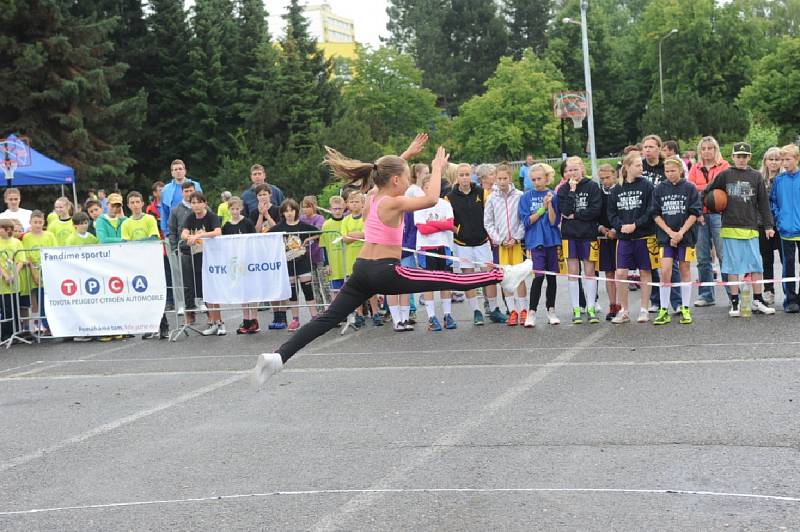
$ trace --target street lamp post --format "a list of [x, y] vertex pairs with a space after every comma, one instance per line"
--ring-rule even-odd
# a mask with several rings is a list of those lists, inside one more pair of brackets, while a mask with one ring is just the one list
[[664, 101], [663, 78], [662, 55], [662, 44], [664, 40], [678, 32], [678, 29], [673, 28], [672, 30], [665, 35], [659, 39], [658, 46], [659, 68], [660, 95], [660, 99], [662, 115], [663, 117], [664, 109]]
[[[581, 0], [580, 6], [581, 18], [580, 23], [581, 29], [585, 84], [587, 103], [587, 111], [588, 141], [589, 147], [592, 177], [594, 180], [598, 180], [597, 161], [597, 157], [595, 145], [595, 137], [593, 111], [593, 103], [591, 79], [591, 72], [588, 42], [587, 11], [588, 7], [588, 0]], [[578, 22], [568, 18], [564, 18], [562, 22], [567, 23], [578, 24]]]

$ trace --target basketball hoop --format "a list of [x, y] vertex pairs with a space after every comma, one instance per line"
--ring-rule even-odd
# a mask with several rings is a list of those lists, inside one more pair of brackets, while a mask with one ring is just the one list
[[16, 169], [21, 166], [23, 167], [31, 165], [31, 154], [29, 144], [26, 138], [10, 136], [8, 138], [0, 139], [0, 163], [2, 165], [7, 187], [11, 187]]
[[560, 119], [571, 119], [575, 128], [581, 128], [583, 120], [586, 118], [588, 105], [585, 91], [567, 91], [554, 93], [553, 98], [553, 103], [554, 115]]

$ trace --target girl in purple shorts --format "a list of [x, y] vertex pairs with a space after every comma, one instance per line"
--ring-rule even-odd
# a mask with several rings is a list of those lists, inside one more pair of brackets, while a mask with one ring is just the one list
[[[649, 321], [648, 310], [651, 288], [649, 284], [652, 278], [652, 268], [648, 241], [654, 240], [655, 227], [652, 216], [653, 186], [648, 180], [642, 178], [643, 166], [640, 152], [630, 151], [623, 160], [622, 173], [623, 183], [611, 191], [608, 207], [608, 216], [612, 227], [616, 232], [618, 240], [616, 257], [617, 263], [616, 279], [627, 279], [629, 269], [639, 269], [641, 280], [641, 307], [637, 321], [641, 323]], [[621, 282], [618, 291], [618, 300], [622, 308], [611, 322], [617, 324], [630, 322], [628, 294], [628, 285]]]

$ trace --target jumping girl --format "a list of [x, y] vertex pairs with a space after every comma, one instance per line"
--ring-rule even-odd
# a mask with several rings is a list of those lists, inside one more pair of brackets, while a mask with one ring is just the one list
[[324, 163], [330, 167], [334, 175], [348, 182], [362, 180], [362, 188], [369, 190], [373, 181], [377, 188], [368, 198], [365, 213], [365, 243], [354, 266], [353, 272], [328, 310], [317, 319], [303, 326], [275, 352], [260, 354], [254, 373], [254, 382], [261, 384], [272, 375], [278, 372], [291, 357], [310, 342], [335, 327], [368, 298], [377, 293], [398, 294], [434, 291], [452, 289], [467, 290], [502, 282], [504, 288], [514, 290], [532, 271], [531, 261], [485, 272], [459, 274], [404, 268], [400, 264], [404, 213], [434, 206], [439, 198], [442, 174], [448, 163], [448, 156], [440, 146], [432, 163], [431, 179], [423, 197], [408, 197], [404, 195], [409, 185], [409, 166], [403, 158], [392, 155], [383, 156], [374, 163], [366, 163], [346, 158], [328, 147]]

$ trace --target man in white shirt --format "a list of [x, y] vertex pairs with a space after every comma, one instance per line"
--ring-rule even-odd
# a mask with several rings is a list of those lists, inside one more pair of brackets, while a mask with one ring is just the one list
[[0, 219], [17, 219], [22, 225], [24, 233], [30, 230], [30, 219], [32, 211], [30, 210], [20, 208], [21, 196], [19, 189], [15, 188], [7, 188], [4, 193], [4, 200], [8, 208], [0, 214]]

